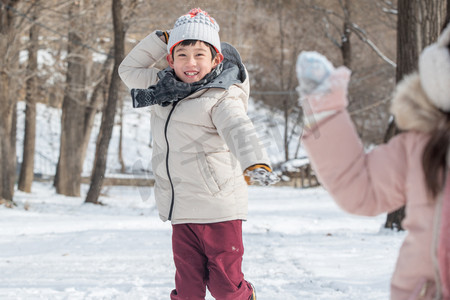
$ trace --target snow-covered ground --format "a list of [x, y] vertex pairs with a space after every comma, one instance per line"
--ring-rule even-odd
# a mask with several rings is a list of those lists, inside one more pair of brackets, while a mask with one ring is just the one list
[[[104, 187], [100, 201], [108, 205], [98, 206], [83, 203], [88, 186], [82, 185], [82, 197], [66, 197], [56, 194], [50, 183], [34, 182], [31, 194], [16, 191], [14, 199], [18, 206], [10, 209], [0, 205], [0, 299], [135, 299], [166, 300], [174, 286], [174, 268], [171, 249], [171, 224], [160, 222], [155, 206], [152, 188], [122, 187]], [[404, 234], [381, 229], [386, 215], [370, 218], [352, 216], [341, 211], [322, 188], [304, 190], [284, 187], [251, 187], [249, 191], [249, 219], [243, 226], [245, 252], [243, 265], [244, 275], [256, 286], [258, 300], [331, 299], [353, 300], [368, 299], [388, 299], [390, 278]], [[150, 158], [152, 151], [148, 110], [132, 109], [128, 98], [124, 106], [124, 131], [123, 151], [126, 173], [119, 176], [151, 176]], [[59, 149], [61, 111], [38, 103], [35, 166], [35, 172], [45, 177], [54, 175]], [[249, 113], [273, 163], [284, 161], [282, 139], [282, 120], [250, 101]], [[107, 177], [117, 176], [120, 168], [118, 156], [119, 127], [115, 126], [108, 154]], [[100, 122], [100, 114], [95, 123], [85, 161], [83, 175], [88, 176], [94, 159], [96, 138]], [[20, 162], [23, 149], [24, 103], [20, 102], [18, 108], [17, 153]], [[286, 167], [305, 163], [304, 158], [289, 163]], [[291, 153], [296, 153], [298, 144], [292, 142]], [[303, 149], [299, 148], [299, 158], [304, 155]], [[293, 140], [297, 140], [300, 133], [296, 133]]]
[[[174, 286], [174, 269], [171, 250], [171, 224], [159, 221], [151, 188], [145, 188], [139, 191], [137, 187], [106, 187], [101, 199], [107, 206], [83, 204], [87, 186], [83, 186], [83, 195], [79, 198], [64, 197], [56, 194], [50, 183], [35, 183], [31, 195], [16, 191], [15, 202], [19, 205], [12, 210], [0, 205], [0, 299], [136, 299], [165, 300]], [[388, 299], [390, 278], [404, 234], [381, 229], [385, 219], [384, 215], [373, 218], [352, 216], [341, 211], [322, 188], [308, 189], [251, 187], [249, 191], [249, 217], [243, 228], [245, 252], [243, 268], [246, 278], [256, 285], [258, 300], [331, 299]], [[142, 201], [141, 195], [150, 195], [147, 201]]]

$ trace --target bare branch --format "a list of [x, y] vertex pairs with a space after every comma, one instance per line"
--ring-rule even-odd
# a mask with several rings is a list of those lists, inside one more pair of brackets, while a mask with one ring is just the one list
[[382, 52], [367, 36], [367, 35], [364, 30], [363, 30], [358, 26], [354, 23], [351, 23], [349, 28], [354, 32], [359, 39], [365, 43], [382, 59], [390, 65], [395, 68], [397, 67], [396, 63], [391, 60], [385, 55]]
[[[328, 18], [324, 17], [323, 20], [325, 24], [325, 36], [335, 45], [339, 48], [341, 48], [341, 44], [335, 39], [334, 39], [329, 30], [330, 26], [330, 22]], [[331, 23], [336, 30], [338, 30], [336, 25], [333, 23]]]
[[359, 114], [365, 111], [373, 109], [377, 107], [390, 101], [390, 97], [388, 97], [386, 98], [369, 105], [364, 107], [360, 109], [349, 112], [349, 113], [351, 116]]
[[338, 14], [333, 10], [327, 9], [316, 5], [312, 5], [311, 7], [312, 9], [322, 13], [325, 15], [331, 15], [343, 20], [344, 18], [344, 17]]
[[385, 12], [385, 13], [397, 16], [398, 14], [398, 12], [397, 7], [395, 7], [393, 2], [391, 1], [386, 0], [382, 0], [380, 1], [379, 1], [378, 5], [380, 5], [383, 12]]

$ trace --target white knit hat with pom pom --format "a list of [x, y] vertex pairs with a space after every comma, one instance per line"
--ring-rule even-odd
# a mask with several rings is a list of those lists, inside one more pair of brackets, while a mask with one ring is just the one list
[[170, 54], [175, 46], [184, 40], [198, 40], [206, 42], [210, 44], [220, 53], [221, 49], [219, 34], [220, 27], [214, 18], [211, 17], [207, 12], [200, 9], [200, 8], [189, 10], [189, 13], [178, 18], [174, 25], [174, 28], [171, 30], [167, 47], [168, 53]]
[[419, 60], [419, 72], [421, 84], [426, 94], [434, 105], [445, 112], [450, 112], [450, 47], [449, 49], [450, 41], [450, 24], [448, 24], [438, 39], [438, 41], [426, 47], [421, 54]]

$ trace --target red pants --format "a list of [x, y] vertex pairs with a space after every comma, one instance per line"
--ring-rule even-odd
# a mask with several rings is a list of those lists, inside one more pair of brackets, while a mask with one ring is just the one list
[[244, 278], [241, 268], [242, 258], [244, 251], [242, 240], [242, 220], [234, 220], [225, 222], [206, 224], [185, 224], [173, 225], [172, 244], [176, 272], [175, 279], [176, 289], [171, 292], [171, 300], [205, 300], [207, 286], [212, 296], [218, 300], [248, 300], [252, 293], [252, 287]]

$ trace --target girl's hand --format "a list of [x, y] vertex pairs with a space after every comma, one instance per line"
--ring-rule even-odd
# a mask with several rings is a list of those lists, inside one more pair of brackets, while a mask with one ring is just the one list
[[348, 105], [347, 94], [349, 80], [352, 72], [347, 68], [343, 66], [335, 69], [332, 65], [324, 56], [316, 52], [302, 52], [299, 56], [297, 62], [297, 74], [300, 85], [298, 89], [300, 93], [300, 104], [303, 108], [306, 116], [328, 111], [336, 111], [344, 108]]

